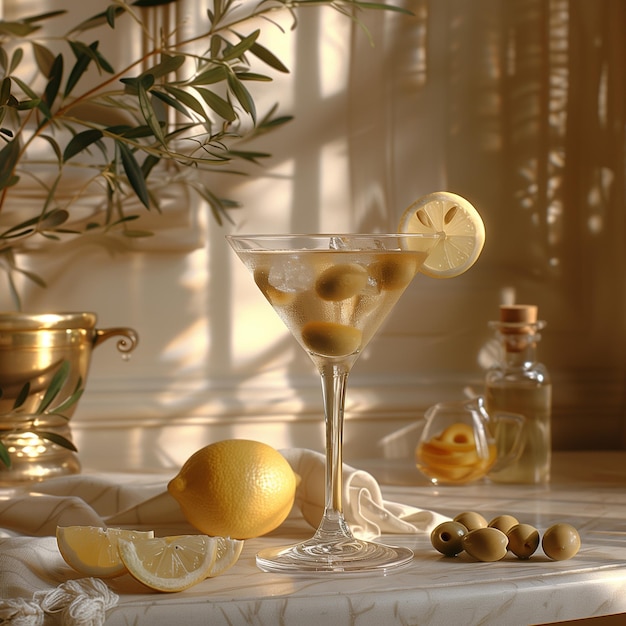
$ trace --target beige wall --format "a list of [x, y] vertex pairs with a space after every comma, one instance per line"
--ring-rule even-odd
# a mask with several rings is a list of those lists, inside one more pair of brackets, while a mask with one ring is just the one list
[[73, 423], [84, 466], [175, 467], [205, 442], [228, 436], [258, 438], [278, 446], [322, 447], [319, 384], [306, 357], [296, 346], [223, 241], [227, 232], [394, 230], [401, 212], [413, 199], [429, 191], [448, 189], [469, 197], [484, 215], [488, 240], [481, 260], [468, 274], [448, 282], [419, 277], [352, 372], [345, 439], [347, 460], [410, 452], [410, 438], [397, 433], [418, 421], [425, 407], [437, 401], [461, 398], [467, 385], [479, 391], [491, 337], [487, 325], [504, 301], [535, 303], [548, 323], [539, 351], [555, 382], [554, 435], [556, 447], [623, 447], [626, 441], [624, 419], [625, 336], [624, 215], [624, 154], [626, 47], [620, 28], [626, 12], [621, 0], [537, 3], [506, 0], [408, 1], [416, 17], [380, 15], [367, 17], [375, 44], [332, 12], [314, 10], [303, 13], [296, 37], [270, 28], [292, 73], [259, 90], [260, 109], [279, 101], [282, 110], [296, 115], [294, 123], [260, 140], [258, 146], [274, 154], [267, 168], [255, 168], [248, 178], [217, 177], [213, 182], [217, 190], [244, 203], [232, 227], [218, 227], [203, 207], [175, 206], [172, 215], [183, 222], [175, 232], [159, 234], [149, 251], [126, 255], [91, 246], [70, 249], [57, 270], [46, 255], [34, 255], [30, 262], [46, 274], [50, 289], [30, 293], [29, 309], [97, 310], [101, 327], [131, 325], [141, 334], [140, 346], [129, 362], [123, 362], [110, 342], [95, 351], [89, 386]]

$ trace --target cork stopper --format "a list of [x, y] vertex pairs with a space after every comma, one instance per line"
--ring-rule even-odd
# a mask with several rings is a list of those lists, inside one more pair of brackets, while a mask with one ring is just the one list
[[507, 350], [516, 351], [522, 350], [530, 339], [521, 339], [532, 336], [538, 338], [537, 331], [544, 327], [544, 323], [537, 320], [538, 308], [536, 305], [500, 305], [500, 317], [499, 321], [494, 323], [493, 327], [508, 338], [507, 343]]
[[500, 305], [500, 322], [503, 324], [512, 324], [524, 326], [537, 324], [538, 307], [534, 305]]

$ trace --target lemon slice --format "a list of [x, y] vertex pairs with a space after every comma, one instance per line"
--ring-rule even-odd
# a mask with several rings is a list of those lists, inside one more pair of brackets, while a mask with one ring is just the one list
[[485, 230], [483, 221], [479, 213], [469, 201], [454, 193], [444, 191], [429, 194], [417, 200], [406, 209], [401, 218], [399, 225], [399, 232], [408, 234], [415, 233], [441, 233], [445, 235], [435, 246], [420, 269], [422, 273], [435, 278], [452, 278], [465, 272], [474, 264], [480, 255], [485, 241]]
[[169, 537], [128, 540], [120, 539], [118, 543], [120, 557], [129, 572], [133, 577], [152, 589], [165, 592], [181, 591], [195, 585], [209, 576], [215, 563], [218, 543], [217, 539], [203, 535], [183, 535]]
[[102, 578], [110, 578], [122, 575], [128, 571], [118, 555], [118, 542], [123, 539], [130, 540], [152, 538], [154, 535], [153, 531], [140, 531], [111, 528], [106, 529], [92, 526], [70, 526], [66, 527], [57, 527], [56, 535], [58, 548], [64, 560], [74, 569], [84, 575]]
[[221, 537], [215, 537], [216, 543], [216, 558], [214, 563], [208, 574], [208, 577], [214, 577], [223, 573], [234, 565], [238, 560], [243, 548], [244, 541]]

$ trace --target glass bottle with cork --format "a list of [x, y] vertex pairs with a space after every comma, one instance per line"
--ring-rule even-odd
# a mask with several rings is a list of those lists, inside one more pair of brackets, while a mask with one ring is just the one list
[[[525, 418], [522, 434], [521, 452], [518, 460], [500, 471], [489, 473], [490, 480], [500, 483], [546, 483], [550, 478], [551, 446], [551, 419], [552, 387], [549, 374], [545, 366], [536, 360], [536, 346], [541, 337], [538, 331], [545, 327], [545, 322], [537, 320], [537, 307], [533, 305], [502, 305], [500, 309], [500, 319], [489, 324], [496, 330], [501, 346], [501, 361], [490, 368], [486, 375], [485, 387], [486, 408], [489, 413], [508, 412], [522, 414]], [[505, 430], [498, 434], [499, 445], [507, 446]]]

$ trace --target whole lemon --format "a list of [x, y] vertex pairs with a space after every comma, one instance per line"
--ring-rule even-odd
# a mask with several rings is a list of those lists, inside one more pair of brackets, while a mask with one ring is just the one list
[[286, 519], [293, 505], [298, 478], [284, 457], [272, 447], [261, 442], [239, 439], [229, 439], [210, 444], [194, 453], [185, 463], [177, 475], [168, 483], [168, 491], [178, 502], [188, 522], [204, 534], [239, 539], [246, 539], [263, 535], [275, 529]]

